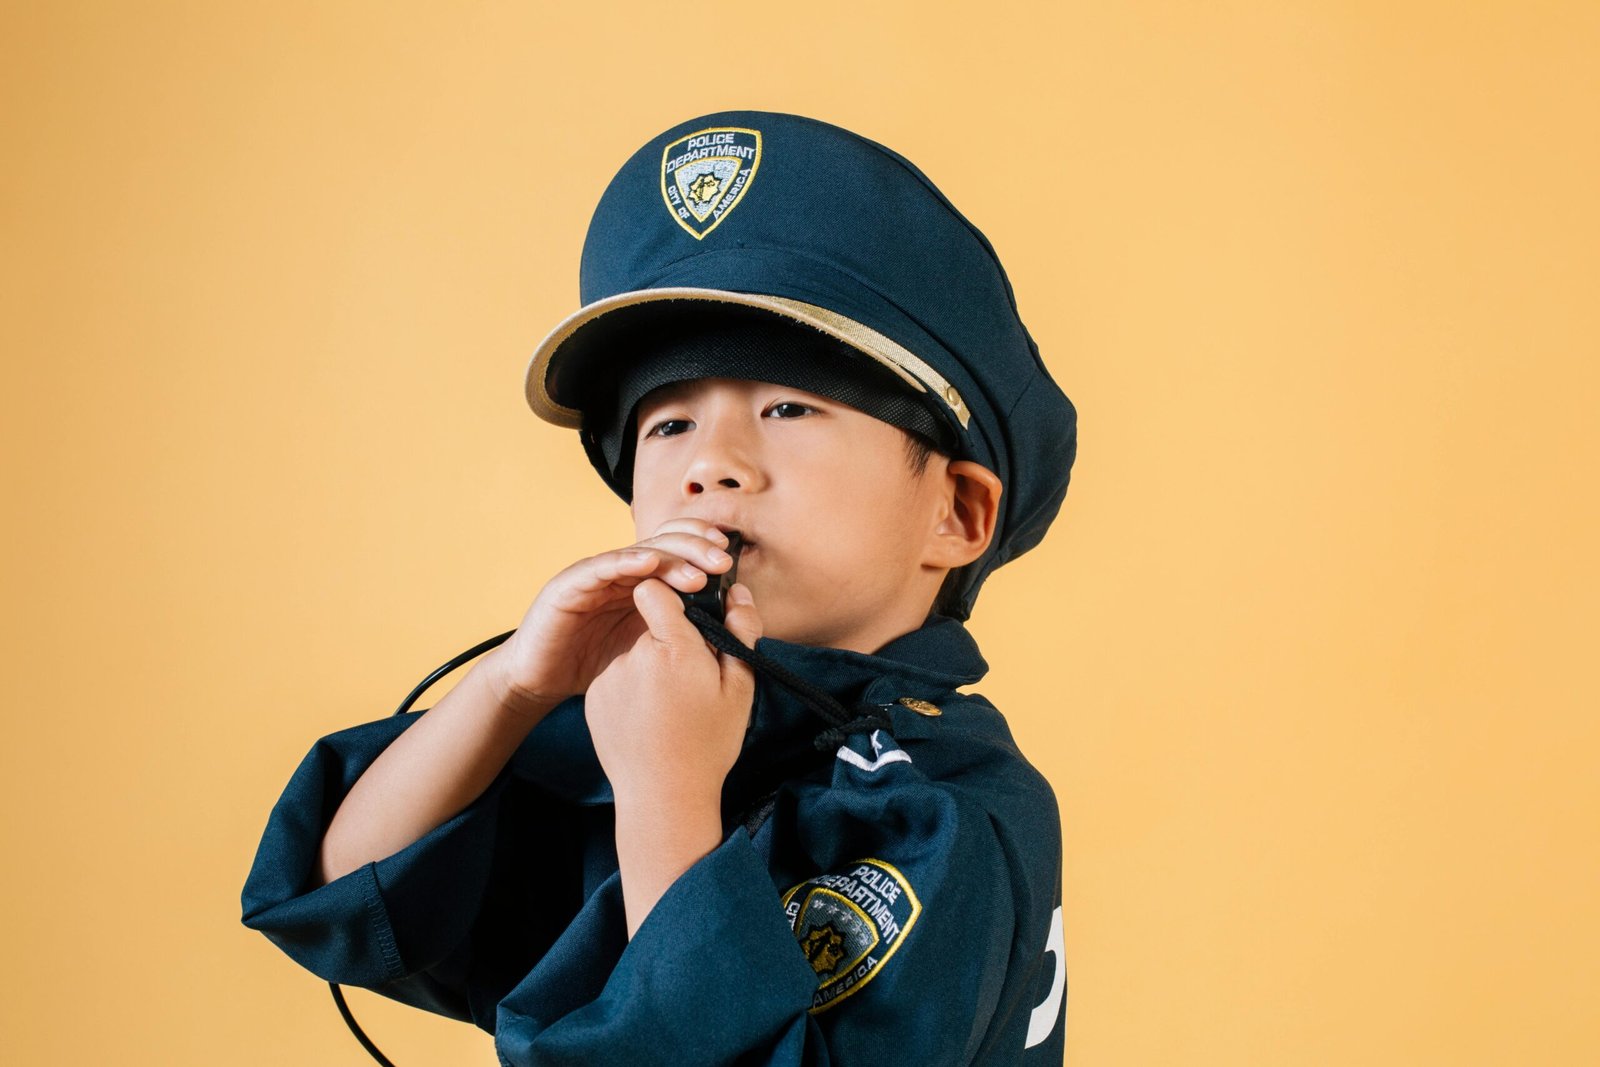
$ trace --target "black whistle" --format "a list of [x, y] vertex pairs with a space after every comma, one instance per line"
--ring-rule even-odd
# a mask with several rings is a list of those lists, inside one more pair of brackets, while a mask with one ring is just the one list
[[702, 590], [694, 592], [678, 592], [686, 606], [698, 607], [721, 624], [724, 620], [724, 600], [727, 592], [736, 581], [739, 560], [743, 545], [741, 533], [737, 530], [725, 532], [730, 542], [725, 550], [734, 560], [727, 571], [719, 575], [707, 575], [707, 584]]

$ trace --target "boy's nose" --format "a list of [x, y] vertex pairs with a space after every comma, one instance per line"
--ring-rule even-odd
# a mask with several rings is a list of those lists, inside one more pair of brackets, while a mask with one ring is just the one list
[[748, 491], [758, 487], [759, 477], [750, 465], [729, 461], [697, 460], [685, 475], [683, 488], [685, 496], [692, 497], [700, 495], [714, 487], [736, 490], [742, 489]]
[[763, 483], [763, 477], [749, 450], [730, 433], [702, 430], [696, 444], [696, 453], [683, 476], [683, 492], [686, 497], [696, 497], [713, 488], [719, 488], [750, 491], [759, 489]]

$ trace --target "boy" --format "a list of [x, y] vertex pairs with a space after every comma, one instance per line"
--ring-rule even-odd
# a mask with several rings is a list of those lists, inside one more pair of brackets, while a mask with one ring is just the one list
[[[581, 308], [541, 342], [527, 370], [526, 399], [539, 417], [577, 429], [591, 464], [631, 508], [639, 542], [576, 562], [546, 583], [519, 626], [431, 709], [335, 732], [314, 745], [274, 808], [243, 894], [244, 920], [317, 975], [475, 1024], [492, 1033], [501, 1064], [1054, 1064], [1062, 1062], [1065, 1005], [1059, 818], [1051, 789], [1018, 752], [1002, 717], [981, 695], [958, 692], [988, 669], [962, 622], [988, 572], [1038, 543], [1063, 500], [1075, 451], [1076, 412], [1043, 368], [991, 246], [908, 160], [850, 131], [795, 115], [744, 111], [706, 115], [665, 131], [634, 154], [605, 190], [584, 243]], [[723, 629], [679, 599], [731, 569], [728, 532], [744, 538]]]

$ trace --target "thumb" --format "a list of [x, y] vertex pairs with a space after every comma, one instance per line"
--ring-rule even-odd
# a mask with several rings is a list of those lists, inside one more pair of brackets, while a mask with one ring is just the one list
[[672, 588], [659, 579], [649, 578], [634, 587], [632, 597], [638, 612], [647, 625], [650, 636], [659, 643], [670, 646], [688, 648], [703, 643], [698, 630], [686, 617], [684, 602]]

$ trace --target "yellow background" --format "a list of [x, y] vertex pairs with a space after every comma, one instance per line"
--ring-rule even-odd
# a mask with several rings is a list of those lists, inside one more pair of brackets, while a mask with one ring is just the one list
[[[366, 1064], [324, 985], [239, 922], [239, 893], [272, 802], [317, 736], [387, 715], [420, 677], [458, 651], [514, 625], [546, 578], [576, 558], [632, 539], [626, 511], [587, 466], [575, 435], [538, 422], [523, 405], [522, 371], [536, 341], [577, 303], [577, 256], [593, 202], [627, 154], [668, 125], [722, 107], [797, 111], [885, 142], [917, 163], [994, 242], [1048, 366], [1081, 411], [1081, 450], [1065, 509], [1043, 546], [990, 579], [971, 624], [993, 669], [982, 684], [1059, 794], [1064, 824], [1069, 1064], [1588, 1064], [1600, 1057], [1600, 744], [1593, 660], [1596, 632], [1600, 8], [1591, 3], [882, 3], [734, 4], [6, 3], [0, 22], [0, 349], [4, 354], [4, 857], [0, 1059], [9, 1064]], [[398, 1065], [494, 1062], [487, 1034], [352, 990], [356, 1016]]]

